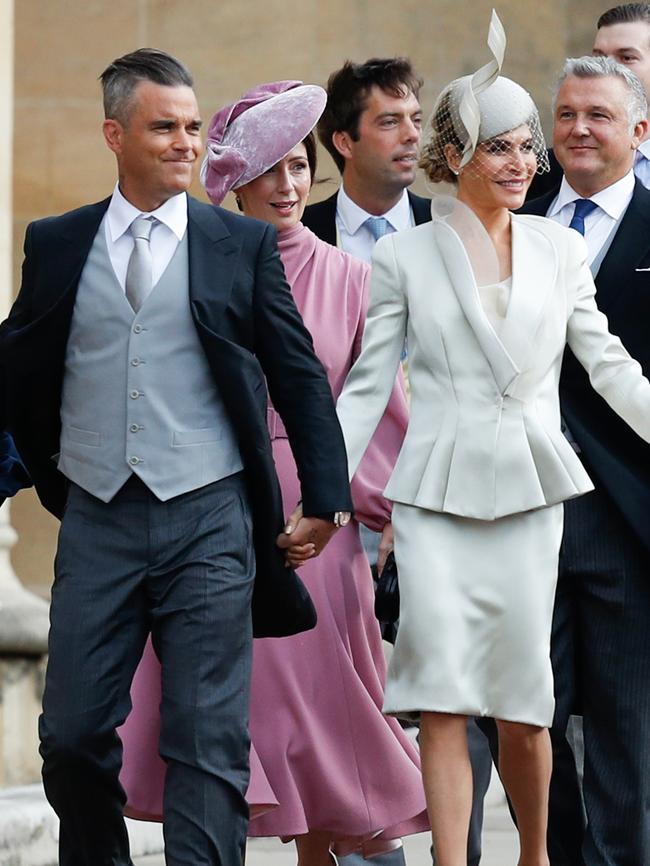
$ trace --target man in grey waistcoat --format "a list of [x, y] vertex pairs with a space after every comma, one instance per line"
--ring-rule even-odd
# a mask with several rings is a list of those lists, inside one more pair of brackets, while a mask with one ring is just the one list
[[[309, 545], [316, 555], [350, 510], [345, 453], [327, 380], [291, 298], [277, 251], [273, 227], [198, 202], [186, 194], [201, 147], [199, 112], [188, 70], [164, 52], [142, 49], [113, 62], [101, 76], [105, 104], [104, 138], [117, 159], [119, 181], [109, 199], [27, 227], [21, 291], [0, 331], [1, 427], [11, 433], [44, 506], [62, 519], [52, 595], [50, 651], [40, 729], [45, 791], [60, 819], [60, 863], [65, 866], [131, 866], [123, 815], [124, 793], [118, 780], [122, 749], [116, 730], [130, 711], [130, 684], [149, 632], [162, 665], [161, 753], [167, 763], [164, 809], [167, 863], [177, 866], [240, 866], [247, 828], [248, 739], [247, 715], [252, 637], [295, 633], [315, 625], [311, 599], [275, 543]], [[283, 534], [282, 504], [266, 426], [267, 387], [288, 431], [302, 484], [303, 515], [291, 535]]]

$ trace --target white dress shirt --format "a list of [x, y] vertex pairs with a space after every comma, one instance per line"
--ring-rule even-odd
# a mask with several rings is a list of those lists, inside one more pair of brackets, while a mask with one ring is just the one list
[[634, 169], [635, 176], [638, 178], [645, 188], [650, 189], [650, 139], [646, 139], [639, 147], [637, 151]]
[[[633, 194], [635, 182], [635, 173], [631, 170], [622, 178], [589, 198], [599, 206], [585, 217], [585, 239], [588, 250], [588, 260], [591, 264], [628, 206]], [[547, 217], [565, 226], [569, 226], [575, 210], [575, 201], [582, 198], [570, 185], [564, 176], [559, 191], [547, 213]]]
[[134, 207], [122, 194], [117, 184], [102, 223], [104, 228], [110, 260], [117, 278], [124, 291], [126, 274], [134, 242], [129, 229], [134, 219], [141, 215], [154, 217], [157, 221], [153, 226], [150, 239], [153, 269], [152, 277], [154, 287], [164, 272], [186, 231], [188, 222], [186, 193], [180, 193], [167, 200], [161, 207], [150, 213], [143, 212]]
[[[370, 214], [358, 206], [347, 194], [341, 184], [338, 192], [337, 201], [336, 224], [340, 248], [359, 259], [370, 263], [376, 241], [366, 223], [369, 218], [376, 215]], [[380, 215], [389, 222], [388, 234], [415, 225], [406, 188], [402, 196], [395, 206], [385, 213]]]

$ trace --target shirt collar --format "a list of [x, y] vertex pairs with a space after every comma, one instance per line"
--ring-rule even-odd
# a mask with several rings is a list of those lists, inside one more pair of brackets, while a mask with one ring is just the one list
[[[128, 230], [134, 219], [144, 213], [136, 208], [125, 198], [116, 184], [107, 212], [107, 217], [111, 240], [114, 243]], [[181, 241], [187, 228], [187, 196], [184, 192], [170, 198], [156, 210], [146, 214], [154, 217], [169, 228], [176, 236]]]
[[[337, 212], [345, 228], [349, 235], [354, 235], [370, 216], [378, 216], [367, 212], [360, 207], [350, 198], [341, 185], [338, 192], [337, 201]], [[407, 190], [405, 189], [400, 199], [389, 211], [380, 215], [388, 221], [394, 230], [399, 231], [411, 226], [411, 210]]]
[[645, 139], [640, 145], [637, 149], [637, 155], [636, 159], [637, 163], [640, 159], [645, 159], [650, 161], [650, 139]]
[[[634, 171], [630, 170], [624, 177], [590, 197], [605, 213], [613, 219], [618, 220], [626, 209], [633, 195], [635, 180]], [[556, 215], [566, 206], [582, 198], [570, 185], [564, 175], [558, 194], [547, 215], [551, 217]]]

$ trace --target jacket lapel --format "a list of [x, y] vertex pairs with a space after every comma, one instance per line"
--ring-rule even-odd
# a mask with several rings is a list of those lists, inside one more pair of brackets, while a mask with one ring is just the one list
[[650, 249], [650, 194], [637, 179], [633, 196], [598, 272], [596, 280], [598, 301], [607, 306], [607, 312], [611, 313], [613, 307], [626, 302], [625, 286], [621, 284], [621, 274], [625, 272], [633, 276], [636, 267], [649, 265], [648, 256]]
[[409, 191], [408, 194], [410, 204], [415, 224], [419, 225], [432, 220], [431, 207], [431, 200], [417, 195]]
[[46, 253], [51, 264], [47, 280], [43, 280], [38, 286], [39, 296], [37, 300], [40, 313], [56, 308], [61, 303], [69, 302], [71, 315], [79, 279], [97, 232], [110, 202], [109, 198], [103, 201], [83, 208], [69, 215], [63, 229], [55, 241], [56, 249], [51, 256]]
[[525, 369], [534, 346], [534, 339], [549, 295], [556, 283], [558, 264], [555, 247], [546, 235], [534, 227], [521, 221], [514, 214], [511, 219], [512, 235], [512, 288], [506, 316], [500, 335], [500, 339], [519, 370]]
[[456, 232], [443, 222], [436, 220], [433, 226], [435, 239], [453, 288], [466, 319], [472, 329], [482, 351], [488, 362], [500, 391], [505, 394], [520, 372], [515, 362], [495, 332], [483, 310], [471, 265], [463, 244]]
[[192, 198], [188, 198], [189, 289], [191, 305], [196, 319], [213, 330], [216, 321], [229, 303], [242, 243], [233, 239], [215, 207], [203, 204]]

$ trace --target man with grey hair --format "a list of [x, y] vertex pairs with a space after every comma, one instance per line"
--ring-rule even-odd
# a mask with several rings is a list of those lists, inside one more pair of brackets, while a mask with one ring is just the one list
[[[160, 753], [166, 763], [164, 819], [166, 861], [175, 866], [242, 866], [246, 836], [249, 734], [247, 726], [252, 637], [295, 634], [316, 624], [312, 601], [277, 545], [309, 544], [316, 554], [350, 513], [347, 460], [327, 378], [287, 286], [272, 227], [199, 202], [186, 194], [202, 149], [200, 116], [189, 72], [174, 57], [153, 49], [141, 49], [114, 61], [103, 73], [105, 143], [116, 156], [118, 181], [109, 199], [28, 226], [21, 289], [8, 318], [0, 327], [0, 429], [11, 432], [43, 504], [62, 521], [55, 565], [48, 664], [40, 728], [44, 789], [60, 820], [60, 866], [131, 866], [119, 773], [123, 749], [116, 731], [130, 711], [129, 689], [149, 632], [162, 669]], [[267, 389], [286, 426], [301, 482], [304, 515], [291, 532], [285, 526], [266, 421]]]
[[[549, 822], [549, 850], [552, 866], [641, 866], [650, 862], [650, 689], [647, 682], [650, 654], [650, 456], [647, 445], [626, 427], [589, 386], [587, 374], [567, 349], [560, 382], [561, 407], [568, 434], [595, 484], [595, 492], [565, 503], [565, 528], [553, 625], [552, 652], [556, 694], [556, 713], [551, 733], [554, 753]], [[585, 235], [587, 259], [596, 282], [598, 307], [607, 315], [611, 330], [650, 374], [650, 193], [633, 174], [636, 153], [648, 130], [646, 97], [640, 80], [626, 67], [600, 56], [566, 60], [555, 97], [553, 145], [564, 174], [559, 187], [524, 206], [523, 212], [547, 216]], [[584, 717], [584, 813], [576, 765], [566, 738], [570, 715]]]
[[[650, 3], [627, 3], [610, 8], [599, 17], [596, 26], [596, 33], [592, 52], [594, 56], [610, 57], [633, 72], [640, 80], [645, 90], [646, 94], [650, 94]], [[529, 189], [528, 199], [531, 200], [553, 189], [561, 182], [562, 170], [552, 150], [548, 152], [551, 168], [549, 173], [536, 175]], [[636, 151], [634, 171], [646, 188], [650, 188], [650, 139], [648, 133]]]

